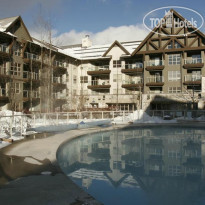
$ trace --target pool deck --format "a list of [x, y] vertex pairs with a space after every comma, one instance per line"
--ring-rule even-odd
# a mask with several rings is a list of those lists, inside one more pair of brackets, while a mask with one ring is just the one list
[[0, 184], [7, 183], [0, 187], [0, 203], [6, 205], [20, 204], [21, 205], [41, 204], [42, 205], [47, 204], [52, 205], [56, 204], [61, 205], [69, 205], [67, 204], [78, 205], [83, 204], [96, 205], [101, 204], [71, 181], [61, 170], [56, 159], [56, 153], [59, 146], [63, 143], [74, 138], [85, 134], [115, 129], [120, 128], [125, 126], [113, 126], [115, 127], [103, 128], [94, 128], [79, 130], [72, 130], [62, 133], [56, 134], [52, 136], [42, 139], [24, 140], [13, 144], [0, 150], [0, 174], [3, 173], [0, 177]]
[[[60, 145], [65, 142], [85, 134], [104, 131], [126, 127], [141, 126], [139, 127], [157, 126], [149, 124], [141, 124], [136, 125], [114, 125], [113, 127], [103, 128], [93, 128], [78, 130], [71, 130], [66, 132], [53, 135], [45, 138], [37, 139], [22, 140], [0, 150], [0, 204], [7, 205], [30, 205], [34, 204], [47, 205], [66, 205], [70, 204], [75, 205], [97, 205], [101, 204], [71, 181], [61, 170], [56, 159], [56, 153]], [[190, 126], [190, 124], [174, 124], [172, 126]], [[204, 123], [196, 123], [195, 126], [204, 126]]]

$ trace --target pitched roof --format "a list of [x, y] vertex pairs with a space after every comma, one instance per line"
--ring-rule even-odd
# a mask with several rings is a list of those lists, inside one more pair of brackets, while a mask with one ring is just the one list
[[[136, 54], [143, 46], [151, 36], [155, 34], [155, 32], [158, 28], [157, 25], [146, 37], [140, 44], [131, 54], [132, 56]], [[188, 21], [186, 19], [173, 9], [170, 9], [170, 12], [173, 12], [174, 16], [175, 14], [176, 16], [184, 21]], [[205, 38], [205, 34], [204, 34], [199, 30], [197, 30], [192, 24], [192, 28], [201, 36]], [[166, 18], [166, 14], [163, 18], [164, 19]]]
[[105, 57], [106, 57], [106, 56], [113, 47], [117, 45], [120, 49], [121, 47], [121, 51], [122, 49], [125, 53], [125, 54], [129, 55], [130, 53], [124, 48], [126, 47], [123, 47], [117, 40], [113, 42], [113, 43], [109, 48], [102, 56]]
[[12, 17], [1, 19], [0, 20], [0, 31], [4, 32], [8, 30], [7, 29], [11, 26], [12, 23], [13, 25], [13, 21], [14, 22], [20, 17], [18, 16], [14, 16], [16, 17]]
[[0, 31], [10, 34], [12, 34], [9, 31], [15, 23], [19, 20], [21, 21], [22, 25], [27, 33], [29, 37], [30, 41], [32, 41], [32, 39], [29, 32], [22, 19], [21, 16], [14, 16], [16, 17], [12, 17], [1, 19], [0, 20]]
[[64, 46], [59, 50], [65, 54], [76, 58], [82, 60], [103, 59], [110, 58], [103, 55], [108, 52], [109, 52], [108, 50], [112, 48], [112, 44], [113, 46], [117, 44], [118, 45], [125, 51], [126, 49], [126, 52], [128, 55], [134, 51], [139, 45], [141, 41], [137, 41], [121, 42], [115, 41], [115, 42], [111, 44], [99, 45], [95, 45], [90, 47], [84, 48], [82, 48], [81, 44], [73, 45], [75, 46], [69, 45], [71, 46]]

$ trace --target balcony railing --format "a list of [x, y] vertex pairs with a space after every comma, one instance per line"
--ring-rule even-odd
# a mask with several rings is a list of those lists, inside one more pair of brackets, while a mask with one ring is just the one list
[[54, 61], [54, 66], [59, 67], [67, 68], [65, 67], [67, 67], [67, 63], [59, 61]]
[[39, 73], [33, 72], [23, 71], [23, 78], [26, 79], [39, 80]]
[[92, 80], [94, 81], [90, 81], [88, 84], [88, 86], [100, 86], [103, 85], [101, 86], [106, 85], [110, 85], [110, 81], [108, 80]]
[[66, 94], [58, 93], [53, 93], [53, 98], [56, 99], [64, 99], [62, 100], [66, 99]]
[[31, 98], [29, 97], [34, 98], [40, 98], [40, 94], [39, 91], [32, 91], [32, 92], [27, 90], [23, 90], [23, 97], [26, 98]]
[[0, 89], [0, 97], [7, 97], [8, 95], [7, 91], [5, 90], [7, 89], [1, 88]]
[[0, 44], [0, 52], [2, 52], [9, 53], [9, 49], [8, 51], [7, 46]]
[[40, 57], [38, 55], [26, 52], [25, 51], [24, 56], [26, 59], [36, 60], [34, 61], [40, 61]]
[[203, 59], [201, 58], [193, 58], [189, 59], [185, 59], [184, 61], [184, 64], [198, 64], [203, 63]]
[[185, 82], [190, 81], [201, 81], [201, 75], [185, 75], [184, 78]]
[[53, 77], [53, 83], [63, 84], [67, 83], [65, 82], [67, 81], [62, 78], [58, 77]]
[[33, 91], [32, 94], [32, 98], [40, 98], [40, 94], [39, 91]]
[[164, 81], [164, 77], [162, 76], [153, 76], [151, 77], [147, 77], [147, 83], [163, 83]]
[[143, 68], [143, 63], [135, 63], [133, 64], [125, 64], [125, 66], [123, 66], [125, 70], [126, 69], [130, 69]]
[[104, 71], [109, 70], [109, 65], [104, 65], [100, 66], [93, 66], [89, 69], [87, 70], [90, 71]]
[[149, 66], [163, 66], [164, 65], [164, 61], [162, 60], [149, 60], [151, 61], [146, 61], [146, 65]]
[[129, 85], [142, 84], [143, 83], [143, 79], [141, 78], [139, 79], [138, 79], [123, 81], [122, 85], [123, 84], [127, 84]]

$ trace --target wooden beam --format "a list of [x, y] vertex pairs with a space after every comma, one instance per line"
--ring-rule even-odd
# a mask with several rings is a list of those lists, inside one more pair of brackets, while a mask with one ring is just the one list
[[198, 36], [190, 43], [189, 47], [190, 47], [197, 41], [199, 37]]
[[164, 50], [167, 46], [172, 40], [172, 39], [173, 38], [169, 39], [165, 45], [164, 45], [162, 49]]
[[169, 35], [170, 35], [172, 34], [163, 27], [160, 29], [165, 33]]
[[158, 47], [154, 44], [151, 42], [153, 41], [149, 41], [149, 44], [157, 50], [160, 48]]
[[24, 57], [24, 53], [28, 43], [27, 40], [24, 44], [23, 42], [24, 45], [22, 49], [22, 51], [21, 56]]
[[175, 41], [179, 43], [184, 49], [185, 45], [181, 43], [178, 39], [175, 39]]
[[176, 33], [173, 34], [176, 35], [180, 33], [178, 32], [181, 32], [184, 28], [185, 27], [181, 27]]
[[189, 51], [204, 50], [205, 52], [205, 46], [200, 46], [202, 47], [197, 47], [187, 48], [189, 47], [174, 49], [162, 49], [150, 51], [141, 51], [137, 53], [139, 54], [147, 54], [160, 53], [164, 53], [162, 52], [169, 53], [184, 52]]

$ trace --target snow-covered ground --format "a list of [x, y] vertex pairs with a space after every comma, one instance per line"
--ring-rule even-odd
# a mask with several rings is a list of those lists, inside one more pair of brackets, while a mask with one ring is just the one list
[[[0, 111], [0, 138], [8, 139], [12, 139], [14, 141], [23, 139], [25, 135], [34, 134], [32, 133], [51, 132], [60, 132], [67, 131], [73, 129], [81, 129], [93, 127], [98, 126], [111, 125], [111, 120], [95, 119], [70, 119], [72, 120], [64, 119], [60, 119], [58, 120], [52, 117], [48, 118], [42, 117], [44, 118], [38, 118], [32, 119], [31, 116], [26, 116], [22, 114], [24, 113], [18, 112], [13, 112], [9, 110], [5, 110], [7, 111]], [[0, 148], [4, 147], [10, 144], [11, 143], [5, 142], [0, 140]]]
[[160, 117], [154, 116], [150, 116], [145, 112], [142, 110], [137, 110], [127, 116], [123, 117], [124, 116], [121, 116], [114, 118], [113, 122], [116, 124], [120, 124], [122, 123], [124, 124], [131, 123], [135, 124], [140, 123], [177, 123], [177, 119], [167, 120], [165, 120]]
[[[23, 139], [25, 135], [42, 132], [60, 132], [69, 130], [74, 129], [80, 129], [93, 127], [100, 126], [107, 126], [111, 124], [127, 124], [131, 123], [135, 124], [142, 123], [156, 123], [154, 124], [161, 123], [176, 123], [182, 120], [190, 121], [193, 120], [190, 114], [185, 117], [179, 117], [172, 119], [170, 115], [165, 115], [164, 118], [156, 116], [150, 116], [142, 110], [137, 110], [132, 113], [126, 115], [122, 112], [120, 116], [116, 117], [113, 119], [72, 119], [57, 119], [51, 115], [40, 117], [31, 118], [31, 116], [26, 116], [20, 112], [16, 112], [12, 113], [12, 111], [7, 110], [5, 111], [0, 111], [0, 138], [13, 139], [14, 141]], [[194, 121], [205, 121], [205, 116], [200, 116], [202, 117], [195, 118]], [[8, 145], [10, 143], [6, 142], [0, 141], [0, 148]], [[13, 113], [14, 117], [11, 117]]]

